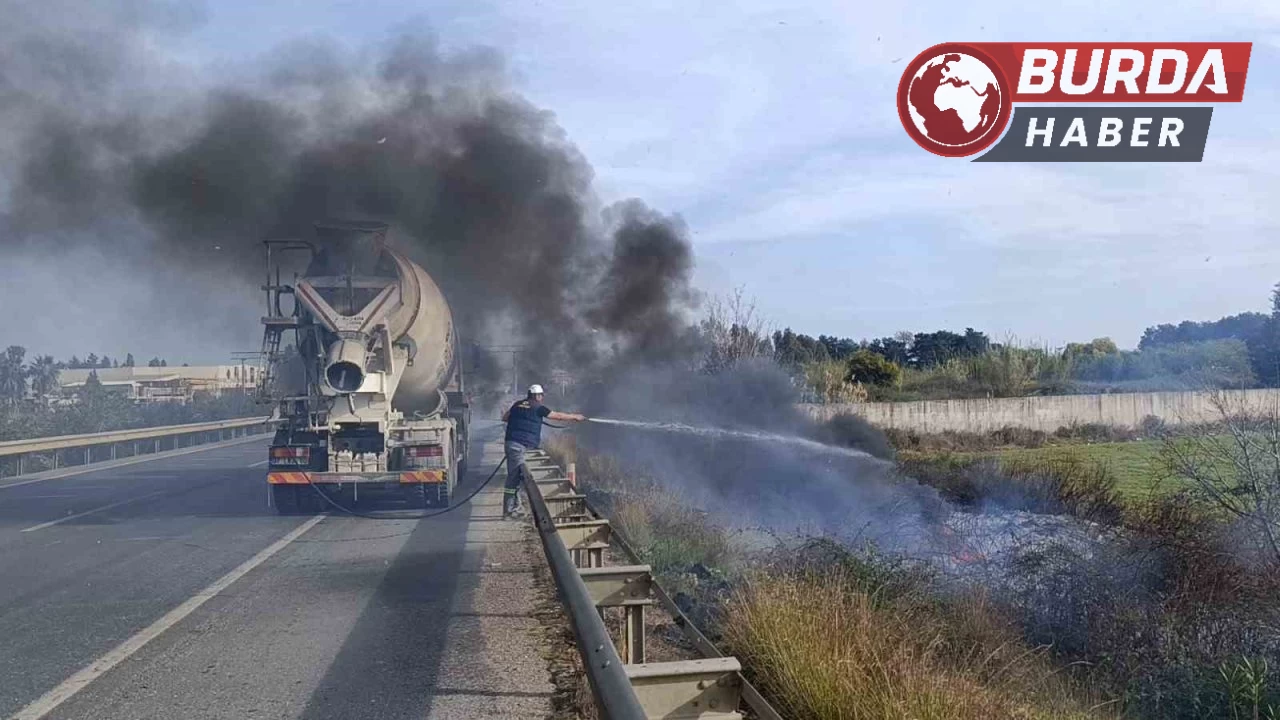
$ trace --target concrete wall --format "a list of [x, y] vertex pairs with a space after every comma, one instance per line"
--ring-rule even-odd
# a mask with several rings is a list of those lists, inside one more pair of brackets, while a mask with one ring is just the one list
[[[1010, 426], [1023, 427], [1050, 432], [1069, 425], [1091, 423], [1135, 427], [1149, 414], [1172, 424], [1211, 421], [1219, 417], [1207, 392], [1157, 392], [1139, 393], [929, 401], [893, 403], [865, 403], [825, 405], [807, 404], [800, 407], [821, 422], [843, 412], [861, 416], [880, 427], [932, 432], [953, 431], [988, 432]], [[1256, 389], [1227, 392], [1230, 404], [1245, 403], [1254, 408], [1274, 408], [1280, 405], [1280, 389]]]

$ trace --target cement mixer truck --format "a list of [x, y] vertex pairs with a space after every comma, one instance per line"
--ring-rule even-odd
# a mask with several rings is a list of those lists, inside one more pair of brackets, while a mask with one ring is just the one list
[[318, 222], [311, 240], [267, 240], [267, 313], [263, 318], [263, 380], [259, 387], [260, 401], [274, 406], [273, 419], [277, 428], [269, 450], [267, 480], [270, 500], [279, 514], [311, 513], [331, 506], [331, 500], [345, 506], [382, 494], [416, 507], [445, 506], [466, 469], [470, 412], [459, 356], [459, 341], [445, 297], [423, 268], [389, 243], [387, 224], [361, 221]]

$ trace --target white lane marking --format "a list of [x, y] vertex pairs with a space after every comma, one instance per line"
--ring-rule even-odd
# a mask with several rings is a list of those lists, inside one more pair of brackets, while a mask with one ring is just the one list
[[39, 524], [20, 530], [24, 533], [37, 531], [54, 526], [89, 515], [165, 494], [172, 494], [175, 490], [169, 489], [146, 494], [106, 505]]
[[39, 720], [81, 691], [92, 682], [130, 657], [156, 638], [191, 614], [201, 606], [284, 548], [324, 519], [325, 515], [316, 515], [169, 612], [152, 624], [80, 670], [38, 699], [11, 716], [8, 720]]
[[54, 471], [50, 474], [36, 478], [0, 485], [0, 490], [19, 487], [49, 480], [64, 478], [96, 471], [113, 469], [152, 461], [176, 457], [228, 447], [264, 439], [266, 435], [254, 435], [232, 440], [159, 453], [152, 453], [116, 461], [107, 461], [80, 466], [64, 471]]
[[264, 460], [251, 464], [247, 467], [254, 468], [264, 466], [269, 463], [269, 458], [268, 460]]

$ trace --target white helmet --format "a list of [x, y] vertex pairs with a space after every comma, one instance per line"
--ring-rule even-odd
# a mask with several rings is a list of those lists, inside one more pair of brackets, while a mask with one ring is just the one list
[[540, 384], [533, 384], [528, 388], [528, 393], [531, 395], [544, 394], [544, 390]]

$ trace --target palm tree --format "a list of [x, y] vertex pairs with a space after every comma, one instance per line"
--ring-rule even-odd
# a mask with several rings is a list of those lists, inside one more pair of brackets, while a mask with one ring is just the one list
[[38, 400], [43, 400], [54, 394], [59, 388], [59, 367], [52, 355], [41, 355], [35, 357], [28, 367], [28, 373], [33, 393]]
[[0, 359], [0, 403], [9, 408], [15, 407], [25, 398], [27, 370], [23, 362], [25, 357], [26, 349], [21, 346], [14, 345], [8, 347]]

